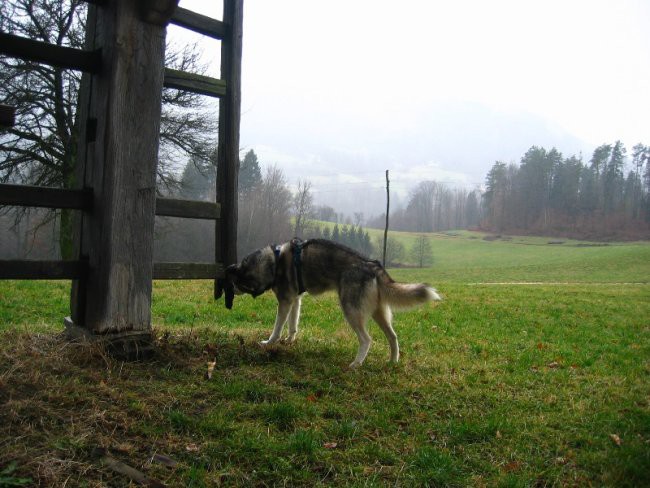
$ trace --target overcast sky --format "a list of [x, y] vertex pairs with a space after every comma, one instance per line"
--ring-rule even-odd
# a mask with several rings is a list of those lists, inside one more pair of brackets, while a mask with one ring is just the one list
[[[483, 183], [485, 174], [496, 160], [516, 162], [530, 146], [556, 147], [567, 156], [582, 153], [586, 161], [596, 145], [622, 140], [629, 150], [637, 142], [650, 143], [650, 3], [646, 0], [454, 0], [245, 0], [241, 140], [242, 149], [254, 148], [263, 166], [277, 163], [291, 181], [310, 179], [321, 202], [342, 195], [370, 201], [382, 198], [384, 170], [391, 170], [392, 187], [404, 197], [409, 186], [429, 178], [470, 187]], [[213, 1], [181, 0], [180, 5], [220, 19], [222, 5]], [[218, 42], [203, 42], [206, 62], [218, 49]], [[218, 77], [218, 56], [213, 71]]]

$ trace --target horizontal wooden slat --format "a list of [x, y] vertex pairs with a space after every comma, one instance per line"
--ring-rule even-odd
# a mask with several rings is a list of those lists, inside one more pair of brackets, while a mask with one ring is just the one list
[[0, 53], [25, 60], [48, 64], [54, 66], [83, 71], [91, 73], [98, 73], [101, 68], [101, 51], [95, 51], [91, 52], [73, 48], [59, 46], [39, 41], [29, 39], [4, 33], [0, 33]]
[[33, 207], [58, 208], [63, 208], [85, 210], [89, 210], [92, 205], [92, 190], [75, 190], [23, 185], [0, 184], [0, 205], [24, 206]]
[[171, 23], [215, 39], [223, 39], [226, 34], [226, 25], [220, 21], [194, 12], [180, 7], [177, 7], [171, 19]]
[[[32, 280], [47, 279], [55, 280], [74, 279], [81, 279], [87, 271], [87, 263], [82, 261], [43, 261], [21, 260], [0, 260], [0, 279]], [[219, 263], [184, 263], [164, 262], [166, 263], [154, 263], [153, 278], [163, 280], [186, 279], [213, 279], [223, 277], [223, 265]]]
[[220, 263], [183, 263], [166, 262], [162, 263], [154, 263], [153, 278], [163, 280], [186, 279], [213, 279], [223, 277], [223, 265]]
[[80, 261], [42, 261], [20, 260], [0, 260], [0, 279], [36, 279], [50, 279], [54, 280], [77, 279], [83, 277], [87, 269], [87, 263]]
[[15, 107], [3, 104], [0, 104], [0, 127], [12, 127], [15, 123]]
[[213, 97], [223, 97], [226, 93], [226, 82], [222, 80], [206, 76], [176, 70], [169, 68], [165, 68], [164, 85], [167, 88], [172, 88]]
[[217, 220], [220, 216], [220, 205], [216, 203], [211, 202], [186, 200], [163, 198], [156, 198], [156, 216], [166, 216], [188, 218]]

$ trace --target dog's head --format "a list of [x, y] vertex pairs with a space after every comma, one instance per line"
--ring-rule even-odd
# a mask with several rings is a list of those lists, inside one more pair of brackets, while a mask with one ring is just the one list
[[273, 286], [275, 280], [276, 260], [274, 252], [272, 247], [268, 247], [258, 250], [245, 257], [239, 265], [236, 264], [228, 266], [226, 270], [226, 278], [231, 281], [234, 287], [235, 294], [241, 294], [246, 293], [255, 297], [260, 295]]

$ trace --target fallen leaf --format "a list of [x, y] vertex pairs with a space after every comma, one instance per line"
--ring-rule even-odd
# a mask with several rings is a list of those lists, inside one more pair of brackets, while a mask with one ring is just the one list
[[504, 466], [504, 470], [508, 472], [510, 472], [517, 471], [521, 466], [521, 462], [517, 461], [511, 461]]
[[537, 349], [539, 350], [544, 349], [544, 344], [540, 342], [540, 343], [537, 344]]
[[327, 442], [323, 444], [323, 447], [327, 449], [333, 449], [337, 447], [338, 446], [337, 442]]
[[193, 443], [186, 445], [186, 451], [191, 452], [198, 452], [200, 449], [198, 445], [194, 443]]
[[316, 395], [312, 394], [308, 394], [306, 398], [307, 401], [312, 403], [317, 401], [317, 399]]
[[114, 450], [123, 453], [127, 453], [127, 454], [133, 451], [134, 451], [135, 447], [131, 444], [127, 442], [123, 442], [114, 447]]
[[554, 361], [550, 363], [549, 362], [548, 367], [552, 369], [556, 369], [556, 368], [560, 367], [560, 363]]
[[498, 429], [496, 432], [496, 437], [497, 439], [501, 439], [502, 437], [502, 435], [500, 431]]
[[212, 378], [214, 369], [216, 365], [216, 361], [208, 361], [207, 366], [207, 379], [211, 379]]
[[620, 438], [617, 434], [610, 434], [610, 437], [613, 442], [618, 446], [620, 447], [622, 442]]

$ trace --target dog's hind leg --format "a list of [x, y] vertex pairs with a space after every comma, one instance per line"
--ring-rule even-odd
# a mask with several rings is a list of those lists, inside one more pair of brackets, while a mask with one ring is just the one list
[[390, 349], [390, 361], [396, 363], [399, 361], [399, 345], [397, 336], [392, 326], [392, 311], [388, 306], [380, 304], [373, 314], [372, 316], [374, 320], [380, 327], [384, 333], [389, 343]]
[[293, 343], [295, 339], [298, 332], [298, 326], [300, 317], [301, 305], [301, 296], [298, 296], [293, 302], [289, 316], [288, 323], [288, 332], [287, 343]]
[[260, 345], [268, 345], [277, 342], [280, 338], [282, 331], [283, 327], [292, 308], [292, 302], [283, 300], [278, 303], [278, 307], [277, 312], [276, 319], [273, 330], [268, 340], [264, 341], [261, 341]]
[[348, 366], [352, 369], [359, 367], [365, 360], [371, 345], [372, 340], [366, 328], [367, 318], [364, 313], [355, 307], [342, 304], [345, 317], [348, 322], [358, 337], [359, 343], [357, 354], [354, 361]]

